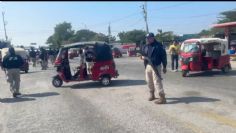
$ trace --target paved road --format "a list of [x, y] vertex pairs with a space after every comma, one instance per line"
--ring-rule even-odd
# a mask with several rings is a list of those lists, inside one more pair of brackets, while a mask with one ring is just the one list
[[53, 133], [122, 133], [126, 132], [149, 133], [163, 132], [168, 133], [201, 133], [232, 133], [236, 132], [236, 98], [236, 85], [235, 80], [236, 70], [233, 70], [230, 74], [224, 75], [219, 72], [212, 72], [195, 74], [187, 78], [182, 78], [180, 72], [169, 72], [164, 76], [164, 85], [167, 96], [167, 105], [156, 105], [152, 102], [147, 101], [148, 96], [148, 92], [146, 84], [144, 80], [144, 70], [142, 62], [135, 57], [123, 57], [115, 60], [120, 74], [120, 78], [113, 80], [112, 86], [108, 87], [103, 87], [97, 82], [69, 83], [60, 88], [54, 88], [51, 84], [51, 77], [56, 74], [53, 68], [42, 72], [39, 68], [32, 68], [30, 73], [26, 74], [22, 74], [22, 92], [25, 95], [19, 99], [12, 99], [8, 87], [5, 81], [4, 73], [0, 72], [0, 129], [0, 133], [40, 133], [44, 132]]

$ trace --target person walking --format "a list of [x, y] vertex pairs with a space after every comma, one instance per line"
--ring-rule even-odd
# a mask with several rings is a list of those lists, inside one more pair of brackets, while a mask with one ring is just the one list
[[55, 59], [54, 56], [54, 51], [50, 48], [48, 52], [49, 58], [52, 65], [53, 65]]
[[33, 47], [31, 47], [31, 51], [29, 52], [30, 58], [31, 62], [32, 60], [33, 66], [34, 67], [36, 67], [36, 53]]
[[[169, 48], [169, 52], [171, 56], [171, 67], [172, 71], [177, 72], [178, 71], [179, 57], [180, 48], [179, 44], [175, 41], [173, 43]], [[175, 71], [174, 69], [175, 67]]]
[[[155, 101], [156, 104], [165, 104], [166, 102], [165, 94], [164, 92], [163, 85], [161, 77], [161, 68], [164, 74], [168, 71], [166, 70], [167, 62], [166, 52], [161, 43], [157, 41], [156, 40], [153, 33], [150, 33], [146, 35], [146, 40], [147, 44], [142, 48], [142, 54], [141, 59], [144, 60], [145, 71], [146, 79], [149, 88], [150, 94], [150, 96], [148, 100], [151, 101], [155, 100], [155, 91], [158, 91], [160, 98], [158, 101]], [[163, 70], [162, 68], [163, 65]], [[162, 63], [162, 67], [161, 65]]]
[[47, 52], [44, 48], [39, 49], [41, 50], [40, 56], [39, 56], [41, 60], [41, 64], [42, 70], [46, 70], [47, 68], [48, 57]]
[[17, 55], [16, 54], [14, 48], [10, 47], [8, 51], [8, 55], [7, 55], [4, 57], [2, 65], [3, 67], [6, 71], [7, 78], [7, 82], [11, 83], [10, 84], [10, 90], [12, 93], [14, 98], [15, 98], [20, 95], [22, 94], [19, 92], [20, 86], [20, 67], [23, 66], [24, 62], [23, 58], [21, 56]]

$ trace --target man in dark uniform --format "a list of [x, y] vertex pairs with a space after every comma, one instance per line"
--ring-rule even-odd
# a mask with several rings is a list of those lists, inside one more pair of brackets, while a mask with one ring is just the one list
[[33, 67], [36, 67], [36, 53], [33, 47], [31, 47], [31, 49], [29, 53], [31, 61], [32, 61], [33, 65]]
[[2, 64], [4, 69], [6, 69], [7, 80], [10, 84], [10, 90], [13, 94], [13, 96], [14, 98], [22, 94], [19, 92], [20, 86], [20, 69], [21, 67], [24, 63], [24, 61], [21, 56], [15, 54], [15, 52], [14, 48], [9, 48], [9, 54], [4, 57], [3, 62]]
[[39, 52], [41, 52], [39, 57], [41, 60], [41, 62], [42, 70], [46, 70], [47, 68], [48, 56], [47, 51], [43, 48], [39, 49], [42, 50]]
[[[150, 33], [146, 35], [146, 39], [147, 43], [142, 49], [143, 56], [141, 56], [141, 59], [144, 60], [145, 69], [146, 81], [147, 81], [150, 93], [150, 98], [147, 100], [151, 101], [155, 99], [155, 91], [157, 90], [160, 97], [160, 99], [154, 103], [159, 104], [165, 104], [166, 102], [165, 95], [163, 87], [162, 79], [160, 78], [161, 74], [161, 63], [163, 68], [163, 73], [166, 73], [167, 59], [166, 52], [161, 43], [156, 41], [153, 33]], [[150, 59], [151, 63], [146, 60], [145, 57]], [[158, 73], [158, 75], [157, 75], [154, 69], [155, 69]], [[156, 67], [154, 68], [153, 70], [153, 67]]]

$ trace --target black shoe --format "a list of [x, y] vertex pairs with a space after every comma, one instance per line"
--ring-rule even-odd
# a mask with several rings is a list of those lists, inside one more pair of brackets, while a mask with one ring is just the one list
[[19, 95], [23, 95], [20, 93], [16, 93], [17, 97]]
[[17, 98], [17, 94], [15, 93], [13, 93], [13, 98]]

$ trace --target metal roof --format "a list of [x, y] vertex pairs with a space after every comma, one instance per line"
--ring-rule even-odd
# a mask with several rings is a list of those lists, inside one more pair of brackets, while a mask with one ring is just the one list
[[85, 45], [89, 45], [102, 44], [108, 44], [106, 42], [98, 41], [89, 41], [85, 42], [78, 42], [70, 44], [62, 45], [63, 48], [70, 48], [77, 47], [81, 47]]
[[234, 22], [230, 22], [218, 24], [214, 24], [213, 27], [215, 28], [219, 28], [232, 27], [236, 27], [236, 21]]
[[196, 42], [205, 43], [218, 42], [226, 42], [227, 40], [226, 39], [214, 38], [201, 38], [197, 39], [189, 39], [183, 42], [189, 42], [187, 43]]

